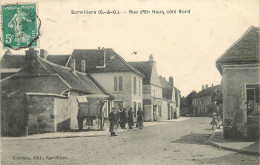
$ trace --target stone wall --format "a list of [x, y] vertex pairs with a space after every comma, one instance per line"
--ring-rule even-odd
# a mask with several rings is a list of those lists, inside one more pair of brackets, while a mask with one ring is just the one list
[[28, 122], [28, 133], [31, 134], [41, 133], [54, 132], [64, 131], [69, 130], [74, 128], [78, 128], [77, 116], [78, 112], [78, 103], [76, 99], [76, 96], [71, 95], [69, 98], [63, 96], [55, 95], [33, 94], [28, 94], [26, 98], [27, 102]]
[[54, 106], [55, 112], [55, 124], [58, 132], [59, 131], [64, 131], [78, 128], [77, 116], [78, 112], [78, 103], [75, 96], [71, 96], [68, 98], [58, 98], [60, 97], [55, 98], [55, 102]]
[[54, 119], [55, 121], [54, 106], [54, 97], [42, 95], [26, 95], [26, 99], [27, 107], [26, 107], [28, 115], [28, 134], [44, 133], [49, 132], [55, 132]]
[[25, 135], [26, 130], [25, 132], [26, 119], [27, 115], [26, 116], [25, 101], [24, 94], [19, 92], [19, 93], [16, 94], [12, 96], [1, 96], [1, 136], [18, 136]]

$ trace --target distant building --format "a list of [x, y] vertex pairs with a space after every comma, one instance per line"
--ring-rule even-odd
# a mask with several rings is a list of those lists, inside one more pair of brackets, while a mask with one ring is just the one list
[[[180, 115], [180, 97], [181, 99], [180, 91], [176, 88], [174, 86], [174, 81], [172, 76], [169, 77], [169, 81], [167, 81], [164, 77], [160, 76], [159, 76], [162, 88], [162, 95], [165, 100], [166, 101], [167, 101], [168, 114], [168, 118], [169, 120], [174, 118], [178, 118]], [[176, 113], [176, 116], [173, 115]]]
[[[173, 113], [175, 109], [178, 114], [178, 110], [173, 108], [176, 108], [175, 88], [173, 88], [173, 79], [171, 76], [170, 83], [172, 83], [172, 85], [171, 86], [167, 80], [163, 81], [162, 80], [163, 85], [162, 87], [161, 81], [158, 74], [156, 64], [152, 55], [150, 55], [149, 60], [150, 61], [129, 62], [130, 66], [131, 65], [139, 71], [145, 76], [143, 80], [143, 107], [145, 115], [145, 121], [149, 121], [166, 120], [171, 119]], [[165, 91], [168, 90], [165, 88], [169, 88], [169, 91]]]
[[[38, 51], [32, 49], [28, 49], [24, 58], [22, 67], [18, 72], [11, 76], [1, 80], [1, 135], [4, 136], [22, 136], [21, 135], [38, 133], [55, 132], [73, 129], [78, 129], [79, 123], [84, 122], [80, 120], [87, 116], [93, 116], [100, 125], [101, 128], [102, 100], [107, 97], [104, 93], [86, 74], [77, 72], [76, 71], [73, 64], [71, 68], [63, 67], [52, 63], [38, 56]], [[88, 107], [83, 109], [82, 106]]]
[[213, 111], [214, 111], [215, 105], [220, 104], [221, 102], [220, 86], [219, 85], [208, 87], [208, 85], [203, 85], [202, 88], [202, 90], [195, 95], [192, 99], [193, 113], [193, 115], [198, 116], [211, 116]]
[[[222, 81], [221, 83], [223, 96], [224, 130], [224, 134], [226, 137], [231, 136], [239, 136], [237, 133], [240, 133], [240, 136], [255, 138], [259, 138], [259, 127], [260, 109], [259, 102], [260, 98], [260, 94], [259, 87], [260, 89], [259, 74], [260, 67], [259, 50], [259, 27], [250, 27], [242, 36], [239, 40], [234, 43], [224, 54], [217, 59], [216, 64], [217, 68], [222, 76]], [[238, 132], [234, 134], [234, 130]]]

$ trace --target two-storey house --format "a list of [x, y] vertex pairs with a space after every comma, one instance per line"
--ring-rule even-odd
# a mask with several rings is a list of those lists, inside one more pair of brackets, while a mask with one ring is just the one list
[[212, 100], [213, 96], [215, 96], [215, 93], [219, 93], [219, 85], [208, 87], [207, 83], [204, 88], [204, 84], [202, 87], [202, 90], [195, 95], [192, 99], [193, 110], [193, 114], [197, 116], [211, 116], [216, 104], [215, 100]]
[[131, 107], [135, 113], [135, 117], [138, 107], [142, 107], [142, 101], [143, 93], [142, 95], [143, 85], [143, 79], [144, 75], [137, 70], [132, 66], [127, 63], [121, 56], [112, 49], [75, 49], [73, 52], [66, 65], [70, 65], [70, 64], [74, 59], [76, 66], [76, 70], [82, 72], [87, 73], [91, 77], [107, 91], [113, 99], [107, 102], [106, 106], [106, 116], [110, 111], [113, 106], [118, 110], [122, 108], [126, 108], [127, 112]]
[[164, 99], [162, 96], [162, 88], [158, 73], [157, 72], [156, 63], [152, 55], [150, 55], [149, 60], [150, 61], [133, 62], [129, 62], [130, 66], [131, 65], [139, 71], [145, 76], [143, 80], [143, 91], [142, 89], [143, 95], [143, 108], [145, 116], [145, 121], [153, 121], [160, 120], [162, 117], [164, 113], [162, 112], [166, 111], [166, 115], [163, 118], [167, 120], [167, 109], [162, 110], [162, 102]]

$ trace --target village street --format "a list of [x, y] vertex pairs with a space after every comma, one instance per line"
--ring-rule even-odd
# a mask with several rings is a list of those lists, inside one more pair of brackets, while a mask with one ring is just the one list
[[[259, 163], [259, 157], [240, 154], [232, 151], [221, 150], [205, 143], [212, 132], [211, 127], [209, 124], [211, 118], [192, 118], [188, 120], [177, 122], [169, 122], [155, 126], [145, 128], [141, 130], [137, 129], [130, 131], [120, 133], [115, 137], [106, 136], [92, 137], [65, 138], [57, 139], [28, 140], [12, 141], [5, 141], [2, 145], [2, 152], [1, 157], [2, 161], [2, 165], [6, 165], [23, 164], [27, 165], [31, 164], [35, 165], [40, 164], [98, 164], [128, 164], [132, 165], [137, 164], [181, 164], [185, 165], [190, 164], [248, 164], [253, 165]], [[32, 160], [37, 158], [42, 160]], [[22, 159], [32, 159], [30, 160], [20, 160]]]

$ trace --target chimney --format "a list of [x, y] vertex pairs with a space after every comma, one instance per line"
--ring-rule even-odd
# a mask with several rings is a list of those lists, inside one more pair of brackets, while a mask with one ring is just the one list
[[154, 61], [154, 58], [152, 54], [149, 56], [149, 61]]
[[11, 50], [9, 49], [8, 48], [5, 52], [6, 55], [11, 55]]
[[75, 72], [75, 69], [76, 61], [77, 60], [73, 59], [71, 61], [71, 71], [74, 72]]
[[81, 60], [81, 72], [85, 73], [84, 72], [86, 71], [85, 64], [85, 60]]
[[98, 50], [100, 50], [100, 47], [98, 47]]
[[25, 53], [25, 67], [29, 70], [27, 71], [31, 71], [32, 67], [36, 61], [38, 56], [38, 54], [39, 52], [33, 48], [29, 48], [29, 50], [26, 50]]
[[204, 85], [202, 85], [202, 90], [204, 90]]
[[43, 49], [40, 49], [40, 57], [44, 59], [47, 59], [48, 54], [47, 50]]
[[207, 90], [208, 87], [208, 84], [205, 85]]
[[213, 84], [212, 82], [212, 86], [213, 88]]
[[173, 76], [169, 76], [169, 82], [173, 87], [174, 85], [174, 81]]

